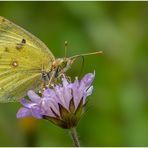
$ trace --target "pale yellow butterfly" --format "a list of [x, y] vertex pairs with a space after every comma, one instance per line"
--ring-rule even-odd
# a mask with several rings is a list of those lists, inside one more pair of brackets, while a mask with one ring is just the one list
[[39, 91], [42, 83], [48, 85], [53, 83], [55, 78], [66, 72], [70, 67], [70, 66], [77, 57], [82, 56], [94, 54], [98, 54], [102, 53], [101, 51], [87, 54], [83, 54], [74, 56], [69, 58], [65, 57], [56, 59], [47, 46], [36, 37], [22, 28], [16, 25], [10, 21], [0, 16], [0, 102], [11, 102], [18, 101], [20, 98], [25, 96], [28, 90], [33, 89], [36, 91]]

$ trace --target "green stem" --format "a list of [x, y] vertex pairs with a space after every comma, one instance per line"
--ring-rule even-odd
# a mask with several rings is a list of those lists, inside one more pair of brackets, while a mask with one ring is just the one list
[[75, 147], [80, 147], [80, 144], [77, 134], [75, 127], [74, 127], [70, 129], [70, 134], [73, 141]]

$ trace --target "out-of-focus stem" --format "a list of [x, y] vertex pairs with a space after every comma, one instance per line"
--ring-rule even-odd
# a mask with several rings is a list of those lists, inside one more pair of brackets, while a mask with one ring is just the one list
[[70, 134], [72, 139], [75, 146], [76, 147], [80, 147], [80, 143], [77, 135], [76, 129], [74, 127], [70, 129]]

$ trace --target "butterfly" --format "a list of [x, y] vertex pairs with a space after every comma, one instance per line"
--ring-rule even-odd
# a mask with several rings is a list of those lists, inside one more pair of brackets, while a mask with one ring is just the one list
[[3, 17], [0, 16], [0, 102], [3, 103], [10, 102], [14, 102], [25, 96], [28, 90], [32, 89], [36, 91], [40, 90], [42, 84], [47, 85], [54, 83], [55, 78], [59, 77], [61, 75], [66, 72], [77, 57], [82, 56], [94, 54], [98, 54], [102, 53], [101, 51], [87, 54], [83, 54], [70, 57], [58, 58], [56, 59], [52, 53], [45, 44], [36, 37], [24, 29]]

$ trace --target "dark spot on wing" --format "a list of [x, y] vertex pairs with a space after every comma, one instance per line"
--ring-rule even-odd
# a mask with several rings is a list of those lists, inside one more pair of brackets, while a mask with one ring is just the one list
[[24, 39], [22, 39], [22, 44], [25, 44], [26, 42], [26, 40]]
[[5, 22], [6, 21], [3, 17], [2, 20], [2, 22]]
[[26, 44], [26, 40], [23, 38], [21, 42], [22, 43], [17, 43], [16, 45], [16, 49], [20, 51], [21, 51], [22, 47], [23, 49], [24, 44]]
[[5, 47], [4, 52], [9, 52], [9, 51], [8, 47]]
[[16, 49], [20, 51], [23, 46], [22, 43], [17, 43], [16, 45]]

